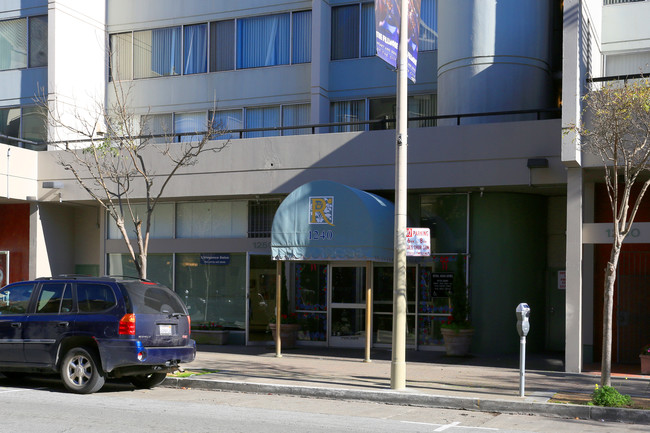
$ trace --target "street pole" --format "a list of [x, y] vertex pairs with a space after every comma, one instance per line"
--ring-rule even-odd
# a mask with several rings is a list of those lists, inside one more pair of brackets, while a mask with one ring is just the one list
[[395, 177], [395, 214], [394, 267], [393, 320], [391, 373], [391, 389], [400, 390], [406, 388], [406, 365], [405, 361], [406, 337], [406, 216], [407, 166], [407, 129], [408, 121], [407, 98], [408, 91], [407, 64], [408, 12], [408, 0], [400, 0], [400, 24], [397, 77], [397, 114]]

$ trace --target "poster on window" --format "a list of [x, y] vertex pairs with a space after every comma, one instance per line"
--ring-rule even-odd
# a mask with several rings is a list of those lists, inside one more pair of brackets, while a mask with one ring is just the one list
[[[376, 42], [377, 56], [386, 62], [394, 68], [397, 68], [397, 62], [399, 42], [400, 24], [400, 0], [376, 0], [375, 6]], [[407, 48], [408, 52], [407, 73], [409, 79], [415, 83], [418, 52], [420, 12], [421, 0], [402, 0], [408, 2], [408, 33]]]
[[9, 282], [9, 251], [0, 251], [0, 287], [6, 286]]

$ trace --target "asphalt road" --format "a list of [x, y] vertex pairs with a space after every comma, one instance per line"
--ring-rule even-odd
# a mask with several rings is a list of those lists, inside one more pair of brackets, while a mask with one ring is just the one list
[[101, 392], [90, 395], [68, 394], [58, 380], [30, 380], [24, 383], [0, 379], [0, 432], [152, 432], [280, 432], [284, 433], [325, 432], [433, 432], [444, 431], [449, 433], [512, 432], [648, 432], [648, 426], [599, 422], [595, 421], [557, 419], [537, 416], [509, 415], [416, 407], [271, 395], [266, 395], [165, 388], [149, 390], [135, 390], [127, 384], [109, 384]]

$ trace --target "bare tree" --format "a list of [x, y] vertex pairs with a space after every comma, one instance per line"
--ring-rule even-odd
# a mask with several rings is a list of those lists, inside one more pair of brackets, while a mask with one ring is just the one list
[[[153, 134], [155, 130], [151, 124], [152, 116], [137, 114], [131, 109], [130, 100], [131, 87], [125, 88], [121, 82], [113, 80], [108, 87], [113, 93], [113, 102], [109, 105], [97, 100], [90, 109], [62, 108], [60, 101], [49, 101], [44, 97], [39, 98], [39, 103], [47, 114], [47, 120], [50, 131], [55, 131], [58, 137], [48, 144], [64, 151], [58, 161], [63, 168], [70, 171], [77, 182], [107, 213], [115, 223], [123, 238], [140, 278], [147, 278], [147, 257], [153, 213], [173, 177], [181, 170], [197, 163], [199, 156], [205, 152], [218, 152], [228, 145], [228, 141], [214, 141], [225, 132], [211, 118], [200, 133], [177, 135], [169, 134], [171, 124], [165, 133]], [[129, 239], [127, 221], [132, 223], [135, 237], [135, 246]], [[60, 135], [73, 139], [61, 140]]]
[[[622, 244], [629, 233], [645, 193], [650, 183], [648, 176], [650, 152], [650, 84], [644, 79], [630, 82], [618, 82], [605, 84], [593, 89], [584, 97], [585, 107], [586, 126], [574, 127], [580, 136], [582, 149], [597, 156], [602, 160], [604, 168], [604, 179], [613, 217], [613, 241], [609, 259], [605, 269], [604, 292], [601, 386], [611, 386], [612, 329], [614, 296], [616, 276]], [[634, 185], [641, 185], [638, 193], [635, 198], [632, 192]]]

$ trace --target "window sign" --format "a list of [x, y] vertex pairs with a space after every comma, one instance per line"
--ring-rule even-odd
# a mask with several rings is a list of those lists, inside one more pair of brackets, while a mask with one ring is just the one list
[[230, 254], [200, 254], [200, 263], [204, 265], [230, 265]]

